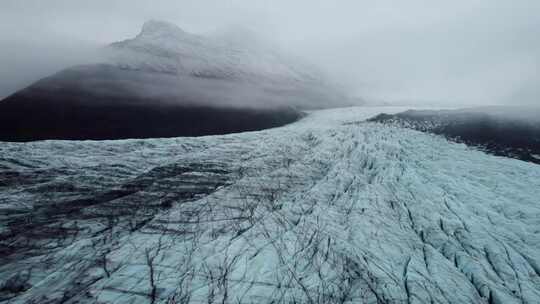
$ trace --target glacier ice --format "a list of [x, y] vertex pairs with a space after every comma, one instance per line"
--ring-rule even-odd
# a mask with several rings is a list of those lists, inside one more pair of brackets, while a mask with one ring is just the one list
[[355, 108], [314, 111], [296, 123], [269, 130], [208, 137], [109, 141], [49, 141], [21, 144], [4, 142], [0, 147], [0, 190], [2, 262], [0, 266], [0, 294], [7, 303], [490, 303], [536, 303], [540, 302], [540, 165], [489, 155], [441, 137], [364, 120], [381, 112], [400, 112], [403, 108]]

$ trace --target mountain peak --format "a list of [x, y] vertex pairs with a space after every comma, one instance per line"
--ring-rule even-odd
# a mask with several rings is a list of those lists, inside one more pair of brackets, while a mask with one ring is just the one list
[[140, 35], [153, 35], [151, 36], [160, 35], [181, 35], [186, 34], [181, 28], [174, 24], [169, 22], [157, 20], [149, 20], [144, 23], [141, 30]]

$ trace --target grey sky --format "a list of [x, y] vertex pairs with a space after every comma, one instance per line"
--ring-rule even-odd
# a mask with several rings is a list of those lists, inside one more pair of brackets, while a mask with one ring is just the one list
[[242, 25], [274, 40], [283, 48], [316, 63], [358, 96], [408, 103], [475, 104], [517, 103], [540, 104], [540, 0], [456, 0], [452, 1], [424, 0], [343, 0], [339, 1], [293, 0], [209, 0], [177, 1], [97, 0], [92, 1], [60, 0], [1, 0], [0, 5], [0, 96], [9, 94], [37, 79], [68, 65], [88, 59], [94, 46], [135, 36], [143, 22], [149, 19], [161, 19], [173, 22], [190, 32], [205, 33], [230, 25]]

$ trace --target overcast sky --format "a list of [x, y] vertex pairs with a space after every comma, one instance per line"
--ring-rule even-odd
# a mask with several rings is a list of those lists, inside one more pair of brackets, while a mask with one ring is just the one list
[[91, 58], [92, 49], [99, 45], [135, 36], [145, 20], [160, 19], [172, 22], [192, 33], [208, 33], [228, 25], [241, 25], [272, 39], [284, 49], [301, 56], [317, 64], [358, 96], [403, 103], [474, 104], [540, 104], [540, 0], [455, 0], [451, 1], [425, 0], [308, 0], [163, 0], [159, 1], [123, 0], [0, 0], [0, 96], [5, 96], [59, 69]]

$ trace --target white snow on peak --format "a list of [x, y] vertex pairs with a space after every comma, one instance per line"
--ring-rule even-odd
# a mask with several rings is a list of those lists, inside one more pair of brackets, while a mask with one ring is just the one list
[[238, 80], [258, 82], [303, 83], [309, 83], [328, 84], [323, 75], [318, 69], [297, 59], [287, 55], [270, 46], [259, 41], [256, 36], [248, 30], [235, 28], [231, 28], [208, 36], [189, 34], [173, 24], [165, 22], [152, 20], [145, 23], [140, 33], [135, 38], [113, 43], [108, 48], [109, 62], [124, 68], [195, 76], [204, 78]]
[[139, 35], [143, 36], [147, 36], [149, 35], [154, 36], [159, 35], [163, 36], [168, 35], [170, 36], [175, 35], [182, 35], [186, 33], [180, 28], [176, 25], [172, 23], [163, 21], [155, 20], [150, 20], [145, 22]]

